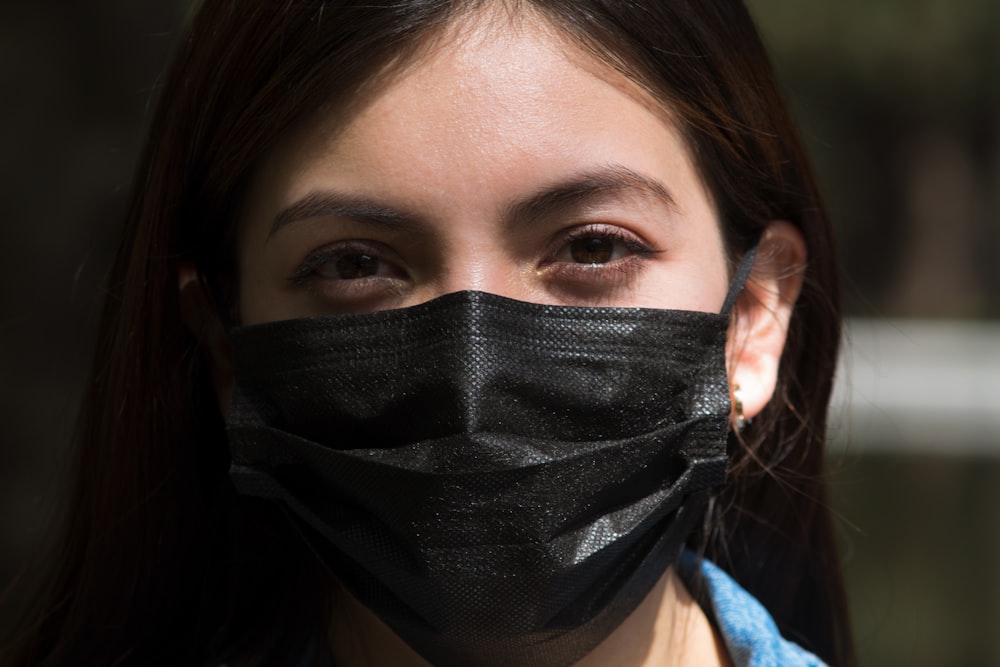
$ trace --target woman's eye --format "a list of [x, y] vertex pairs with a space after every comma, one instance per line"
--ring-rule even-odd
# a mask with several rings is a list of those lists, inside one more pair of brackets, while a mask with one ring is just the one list
[[552, 288], [563, 292], [563, 297], [570, 302], [586, 303], [595, 299], [606, 299], [639, 279], [651, 259], [661, 252], [640, 236], [620, 226], [607, 224], [590, 224], [566, 230], [553, 238], [553, 250], [542, 265]]
[[323, 264], [316, 272], [324, 277], [345, 280], [353, 280], [377, 275], [380, 268], [380, 260], [371, 254], [359, 253], [351, 253], [342, 255]]
[[404, 276], [398, 262], [393, 260], [394, 256], [389, 249], [353, 242], [341, 242], [313, 251], [296, 269], [291, 281], [297, 284], [304, 284], [313, 281], [323, 283], [365, 282], [365, 279], [400, 278]]
[[586, 237], [572, 240], [569, 244], [569, 252], [573, 262], [589, 264], [604, 264], [613, 259], [615, 254], [615, 241], [607, 237]]
[[559, 262], [581, 265], [604, 265], [632, 258], [639, 259], [651, 256], [657, 252], [637, 237], [617, 228], [590, 227], [575, 231], [569, 234], [555, 254], [554, 259]]

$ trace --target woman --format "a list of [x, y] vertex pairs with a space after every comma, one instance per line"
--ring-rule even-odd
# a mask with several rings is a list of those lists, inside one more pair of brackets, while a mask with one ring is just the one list
[[740, 2], [463, 1], [254, 3], [207, 0], [197, 12], [154, 119], [111, 286], [81, 428], [72, 501], [53, 574], [8, 649], [16, 664], [519, 664], [542, 665], [809, 664], [854, 662], [822, 473], [825, 418], [838, 341], [839, 309], [829, 222], [750, 18]]

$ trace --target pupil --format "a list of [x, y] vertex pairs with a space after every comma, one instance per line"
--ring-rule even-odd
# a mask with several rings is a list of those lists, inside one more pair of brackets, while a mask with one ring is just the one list
[[570, 245], [570, 252], [573, 260], [578, 263], [599, 264], [606, 263], [612, 259], [614, 247], [614, 243], [612, 239], [597, 237], [586, 238], [573, 240]]
[[356, 279], [371, 276], [377, 274], [378, 261], [375, 257], [364, 254], [353, 254], [340, 257], [336, 262], [336, 266], [338, 277], [342, 279]]

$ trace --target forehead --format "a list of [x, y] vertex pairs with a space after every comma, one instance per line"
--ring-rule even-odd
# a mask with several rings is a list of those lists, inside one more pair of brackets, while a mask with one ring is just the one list
[[671, 172], [676, 177], [671, 189], [685, 188], [704, 194], [686, 146], [667, 109], [641, 87], [572, 42], [566, 33], [527, 9], [514, 14], [495, 9], [462, 16], [431, 37], [403, 63], [390, 68], [348, 104], [335, 105], [315, 115], [278, 144], [264, 162], [255, 183], [286, 188], [285, 198], [295, 199], [323, 186], [320, 180], [335, 176], [339, 184], [362, 192], [392, 186], [396, 199], [415, 200], [436, 188], [456, 194], [455, 175], [460, 173], [469, 195], [505, 192], [513, 197], [517, 184], [556, 176], [570, 164], [626, 163], [637, 171]]

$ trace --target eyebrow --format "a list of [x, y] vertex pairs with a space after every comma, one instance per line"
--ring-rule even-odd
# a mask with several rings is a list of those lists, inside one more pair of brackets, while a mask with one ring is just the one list
[[[524, 200], [504, 207], [501, 217], [506, 226], [517, 227], [528, 225], [540, 219], [553, 216], [596, 200], [618, 197], [636, 196], [656, 201], [673, 210], [677, 209], [676, 202], [665, 185], [657, 180], [620, 165], [609, 165], [576, 175], [566, 180], [544, 187], [540, 191]], [[276, 216], [267, 237], [269, 239], [280, 229], [296, 221], [322, 217], [336, 217], [395, 231], [409, 231], [423, 228], [424, 222], [420, 215], [392, 206], [386, 205], [365, 196], [327, 191], [315, 191], [280, 211]]]
[[509, 226], [521, 226], [586, 204], [592, 201], [620, 197], [637, 196], [644, 199], [651, 199], [660, 203], [673, 211], [677, 210], [676, 202], [667, 187], [660, 181], [623, 166], [612, 164], [577, 175], [569, 179], [547, 187], [525, 200], [509, 206], [504, 212], [503, 218]]
[[381, 204], [367, 197], [329, 191], [315, 191], [280, 211], [275, 218], [267, 236], [268, 240], [280, 229], [296, 221], [322, 217], [337, 217], [396, 231], [413, 229], [421, 226], [421, 220], [417, 215], [389, 206]]

